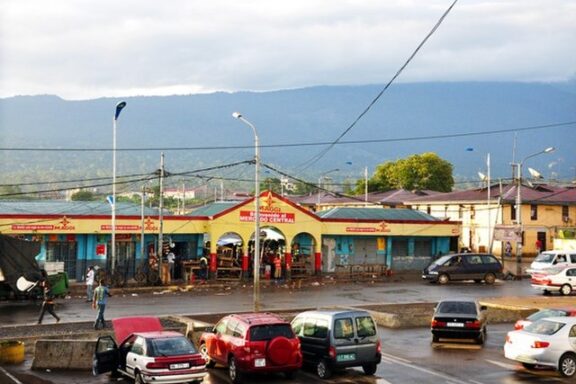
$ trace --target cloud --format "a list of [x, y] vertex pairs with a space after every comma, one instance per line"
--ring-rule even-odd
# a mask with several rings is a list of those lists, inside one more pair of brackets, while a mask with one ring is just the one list
[[[0, 97], [22, 94], [53, 94], [75, 99], [120, 95], [186, 93], [245, 90], [268, 90], [326, 84], [350, 84], [383, 83], [389, 80], [450, 4], [452, 0], [394, 1], [361, 0], [357, 1], [300, 0], [285, 1], [173, 0], [167, 2], [67, 0], [48, 2], [40, 0], [3, 0], [0, 9]], [[401, 77], [400, 81], [502, 80], [519, 81], [546, 81], [566, 79], [574, 75], [576, 66], [576, 34], [572, 25], [576, 15], [576, 4], [570, 0], [527, 0], [475, 1], [460, 1], [440, 28]]]

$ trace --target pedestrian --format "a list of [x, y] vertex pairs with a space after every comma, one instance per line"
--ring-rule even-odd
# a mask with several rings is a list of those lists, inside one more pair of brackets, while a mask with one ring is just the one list
[[93, 266], [90, 265], [87, 270], [85, 284], [86, 284], [87, 302], [92, 302], [93, 296], [93, 288], [95, 276], [95, 272]]
[[169, 251], [169, 253], [167, 255], [167, 259], [169, 270], [169, 274], [170, 282], [173, 278], [174, 279], [175, 259], [176, 258], [175, 254], [171, 251]]
[[273, 261], [274, 265], [274, 278], [276, 279], [280, 279], [281, 277], [282, 272], [281, 259], [279, 255], [276, 255]]
[[54, 298], [49, 281], [48, 280], [47, 274], [45, 270], [41, 270], [42, 277], [39, 285], [42, 290], [43, 297], [43, 301], [41, 310], [39, 318], [37, 324], [41, 324], [45, 313], [47, 312], [55, 318], [57, 323], [60, 322], [60, 317], [57, 316], [54, 310]]
[[98, 309], [98, 312], [96, 320], [94, 324], [94, 329], [98, 329], [100, 323], [104, 329], [105, 327], [105, 323], [104, 314], [107, 302], [107, 297], [111, 297], [109, 290], [105, 283], [104, 279], [99, 280], [99, 285], [94, 291], [92, 306], [94, 309]]
[[537, 254], [540, 254], [542, 250], [542, 241], [539, 239], [537, 239], [535, 244], [536, 248]]
[[208, 274], [208, 259], [203, 255], [200, 259], [200, 278], [205, 281], [207, 280]]

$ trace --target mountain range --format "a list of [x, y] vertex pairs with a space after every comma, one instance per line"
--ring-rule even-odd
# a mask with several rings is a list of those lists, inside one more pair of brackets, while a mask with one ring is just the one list
[[[256, 127], [260, 142], [262, 162], [295, 177], [312, 181], [329, 172], [334, 179], [362, 178], [365, 166], [372, 173], [376, 165], [418, 153], [434, 152], [454, 165], [456, 179], [475, 179], [477, 171], [486, 172], [486, 155], [490, 153], [492, 178], [508, 178], [511, 174], [510, 162], [517, 162], [547, 147], [555, 146], [555, 153], [531, 158], [525, 166], [537, 169], [547, 178], [571, 180], [575, 177], [576, 81], [557, 83], [469, 82], [439, 83], [396, 83], [379, 96], [383, 85], [325, 86], [265, 92], [242, 92], [153, 97], [104, 98], [78, 101], [66, 100], [50, 95], [0, 98], [0, 169], [5, 183], [69, 180], [75, 178], [110, 177], [113, 123], [115, 104], [124, 99], [128, 104], [117, 120], [117, 174], [124, 175], [154, 172], [159, 166], [161, 151], [165, 154], [166, 170], [188, 177], [200, 169], [254, 159], [254, 133], [231, 115], [237, 110]], [[239, 168], [234, 167], [200, 172], [207, 177], [250, 178], [254, 166], [247, 164]], [[339, 143], [330, 148], [326, 145], [346, 132]], [[262, 177], [278, 177], [270, 169]], [[321, 157], [316, 155], [329, 148]]]

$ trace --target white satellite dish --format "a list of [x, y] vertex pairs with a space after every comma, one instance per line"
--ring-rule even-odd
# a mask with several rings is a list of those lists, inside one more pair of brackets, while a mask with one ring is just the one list
[[534, 169], [529, 167], [528, 170], [533, 179], [541, 179], [542, 177], [542, 176], [538, 171]]
[[478, 177], [479, 177], [481, 181], [485, 181], [487, 180], [487, 176], [483, 173], [482, 172], [478, 172]]
[[23, 292], [25, 292], [29, 291], [37, 285], [37, 282], [33, 282], [26, 279], [22, 276], [17, 279], [16, 285], [19, 290]]

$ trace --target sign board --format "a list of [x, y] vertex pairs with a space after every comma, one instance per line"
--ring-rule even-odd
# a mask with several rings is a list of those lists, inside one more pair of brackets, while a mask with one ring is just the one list
[[521, 231], [520, 227], [512, 225], [496, 225], [494, 229], [494, 240], [500, 241], [521, 242], [522, 240]]

